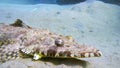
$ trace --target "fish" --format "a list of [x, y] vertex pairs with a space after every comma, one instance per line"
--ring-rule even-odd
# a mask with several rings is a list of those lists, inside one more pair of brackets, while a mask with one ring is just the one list
[[18, 19], [15, 22], [15, 23], [9, 25], [5, 24], [0, 24], [0, 62], [4, 62], [10, 60], [19, 58], [23, 58], [27, 57], [28, 58], [32, 58], [34, 60], [39, 60], [46, 57], [57, 58], [83, 58], [98, 57], [102, 56], [102, 54], [100, 50], [98, 50], [94, 47], [85, 45], [81, 45], [76, 42], [75, 41], [72, 36], [65, 36], [54, 33], [49, 31], [50, 30], [45, 29], [33, 28], [25, 24], [22, 20]]

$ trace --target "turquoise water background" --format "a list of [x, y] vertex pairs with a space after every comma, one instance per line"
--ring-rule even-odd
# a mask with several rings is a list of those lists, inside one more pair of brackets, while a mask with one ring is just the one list
[[0, 0], [0, 3], [4, 3], [13, 4], [33, 4], [46, 3], [52, 3], [52, 4], [56, 3], [56, 0]]
[[[98, 0], [5, 0], [0, 0], [0, 5], [2, 3], [3, 5], [3, 3], [7, 4], [5, 3], [10, 4], [40, 4], [40, 3], [44, 4], [42, 3], [47, 4], [58, 4], [62, 5], [67, 4], [73, 4], [82, 2], [86, 1], [90, 2], [94, 1], [98, 1]], [[104, 2], [109, 3], [120, 5], [120, 0], [99, 0]]]

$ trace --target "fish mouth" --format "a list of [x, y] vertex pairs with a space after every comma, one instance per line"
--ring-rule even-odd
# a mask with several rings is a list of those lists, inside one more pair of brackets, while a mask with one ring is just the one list
[[[85, 58], [94, 57], [98, 57], [102, 56], [102, 52], [99, 50], [95, 51], [97, 52], [90, 52], [80, 53], [78, 57], [76, 58]], [[74, 57], [74, 56], [73, 55], [73, 57]]]
[[80, 58], [85, 58], [94, 57], [98, 57], [102, 56], [102, 52], [100, 50], [96, 50], [96, 52], [85, 52], [77, 54], [73, 54], [68, 51], [61, 52], [54, 54], [56, 53], [52, 53], [52, 52], [46, 55], [43, 54], [45, 53], [35, 53], [33, 57], [34, 60], [37, 60], [43, 58], [41, 57], [45, 57], [58, 58], [77, 58], [75, 59]]
[[[98, 57], [102, 56], [102, 52], [101, 51], [96, 49], [97, 48], [87, 46], [83, 46], [72, 48], [74, 47], [67, 48], [69, 47], [59, 47], [53, 46], [48, 48], [44, 49], [46, 48], [40, 48], [39, 50], [39, 48], [32, 53], [33, 59], [36, 60], [40, 59], [44, 57], [59, 58], [87, 58], [94, 57]], [[31, 53], [27, 53], [22, 51], [23, 53], [27, 55], [31, 55]], [[25, 51], [28, 50], [27, 48]]]
[[[54, 57], [65, 58], [85, 58], [94, 57], [98, 57], [102, 56], [102, 52], [100, 50], [96, 50], [96, 52], [87, 52], [75, 53], [70, 53], [69, 51], [61, 52], [60, 53], [55, 55]], [[53, 57], [53, 56], [52, 55], [52, 57]]]

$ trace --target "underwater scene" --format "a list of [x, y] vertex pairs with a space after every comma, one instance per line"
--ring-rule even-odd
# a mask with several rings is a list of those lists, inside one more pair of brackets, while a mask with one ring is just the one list
[[120, 66], [120, 0], [0, 0], [0, 68], [119, 68]]

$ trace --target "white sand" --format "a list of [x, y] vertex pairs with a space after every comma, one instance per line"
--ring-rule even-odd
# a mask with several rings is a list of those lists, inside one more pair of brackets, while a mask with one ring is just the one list
[[[68, 63], [66, 62], [70, 60], [57, 62], [56, 61], [52, 61], [46, 64], [45, 63], [41, 61], [42, 64], [41, 64], [37, 62], [30, 61], [30, 63], [37, 63], [39, 66], [37, 66], [39, 68], [40, 64], [41, 65], [45, 68], [51, 66], [50, 68], [56, 67], [61, 68], [62, 68], [63, 65], [63, 68], [67, 67], [69, 68], [73, 67], [74, 68], [83, 68], [119, 68], [120, 66], [120, 42], [120, 6], [115, 5], [111, 4], [107, 4], [99, 1], [93, 1], [95, 2], [88, 3], [86, 2], [74, 5], [63, 6], [53, 5], [44, 4], [32, 5], [0, 5], [0, 22], [3, 23], [11, 23], [13, 22], [18, 18], [22, 19], [25, 23], [31, 26], [36, 28], [49, 29], [49, 30], [58, 34], [66, 35], [70, 35], [74, 37], [76, 42], [77, 41], [80, 44], [82, 44], [94, 46], [99, 49], [103, 52], [103, 56], [99, 58], [81, 59], [84, 60], [85, 60], [85, 62], [81, 61], [79, 61], [83, 63], [79, 64], [79, 62], [75, 60], [77, 62], [72, 65], [74, 63], [68, 62]], [[3, 66], [5, 65], [10, 65], [9, 61], [0, 65], [0, 68], [8, 68]], [[51, 64], [53, 62], [58, 63], [57, 67]], [[18, 62], [22, 64], [23, 59]], [[26, 60], [26, 64], [27, 66], [27, 62]], [[21, 68], [25, 68], [27, 67], [23, 67]], [[10, 67], [13, 68], [15, 67]]]

